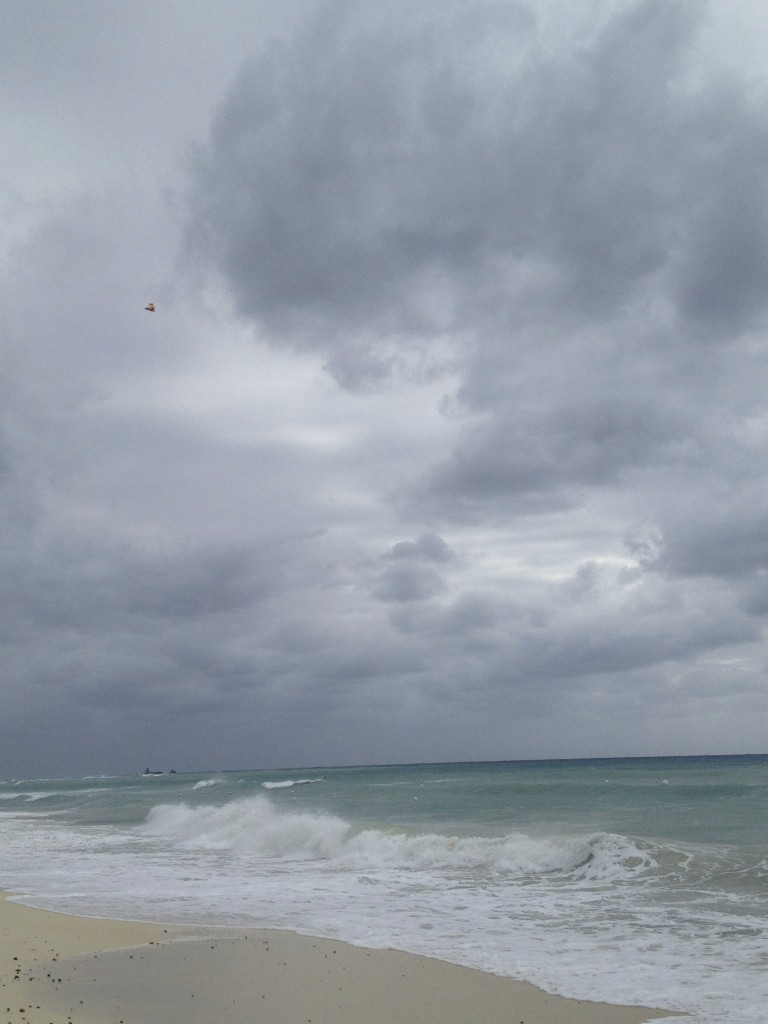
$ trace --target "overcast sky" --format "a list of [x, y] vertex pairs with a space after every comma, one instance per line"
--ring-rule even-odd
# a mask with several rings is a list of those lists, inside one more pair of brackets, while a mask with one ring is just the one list
[[2, 0], [0, 215], [0, 777], [391, 762], [766, 751], [768, 712], [768, 10], [760, 0], [167, 0]]

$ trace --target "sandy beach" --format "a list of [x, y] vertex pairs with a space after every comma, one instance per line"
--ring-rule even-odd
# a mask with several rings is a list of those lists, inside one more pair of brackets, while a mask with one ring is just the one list
[[554, 1024], [639, 1024], [671, 1013], [645, 1007], [623, 1007], [561, 998], [544, 993], [533, 986], [419, 956], [388, 950], [364, 950], [331, 940], [313, 938], [282, 931], [192, 928], [80, 918], [28, 908], [1, 898], [0, 903], [0, 1024], [254, 1024]]

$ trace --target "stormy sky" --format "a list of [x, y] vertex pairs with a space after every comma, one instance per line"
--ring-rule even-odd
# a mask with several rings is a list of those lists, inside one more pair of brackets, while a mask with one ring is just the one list
[[765, 751], [768, 719], [768, 12], [759, 0], [226, 0], [214, 5], [196, 0], [4, 0], [0, 58], [3, 158], [0, 162], [0, 777], [421, 761]]

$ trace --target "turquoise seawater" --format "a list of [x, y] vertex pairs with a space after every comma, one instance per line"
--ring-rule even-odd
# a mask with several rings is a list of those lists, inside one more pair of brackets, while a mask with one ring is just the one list
[[768, 1002], [768, 756], [682, 757], [407, 765], [171, 774], [73, 780], [11, 780], [0, 783], [0, 885], [29, 905], [92, 916], [244, 926], [284, 927], [367, 946], [405, 949], [536, 983], [549, 991], [584, 999], [656, 1005], [690, 1012], [696, 1024], [764, 1024]]

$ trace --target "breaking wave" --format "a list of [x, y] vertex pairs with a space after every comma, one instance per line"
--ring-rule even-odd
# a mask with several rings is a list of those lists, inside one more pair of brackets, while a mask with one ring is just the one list
[[305, 785], [325, 781], [322, 777], [318, 778], [305, 778], [293, 780], [291, 779], [279, 781], [266, 781], [261, 784], [261, 788], [268, 790], [285, 789], [294, 787], [300, 785]]
[[496, 838], [357, 828], [332, 814], [292, 813], [277, 809], [267, 797], [259, 795], [229, 802], [223, 806], [192, 807], [184, 803], [154, 806], [140, 831], [146, 836], [163, 837], [166, 841], [184, 848], [229, 851], [265, 859], [327, 861], [332, 867], [359, 870], [390, 870], [467, 872], [513, 876], [527, 876], [557, 873], [588, 881], [636, 877], [654, 871], [658, 866], [651, 850], [625, 837], [605, 834], [582, 837], [535, 838], [519, 832]]

